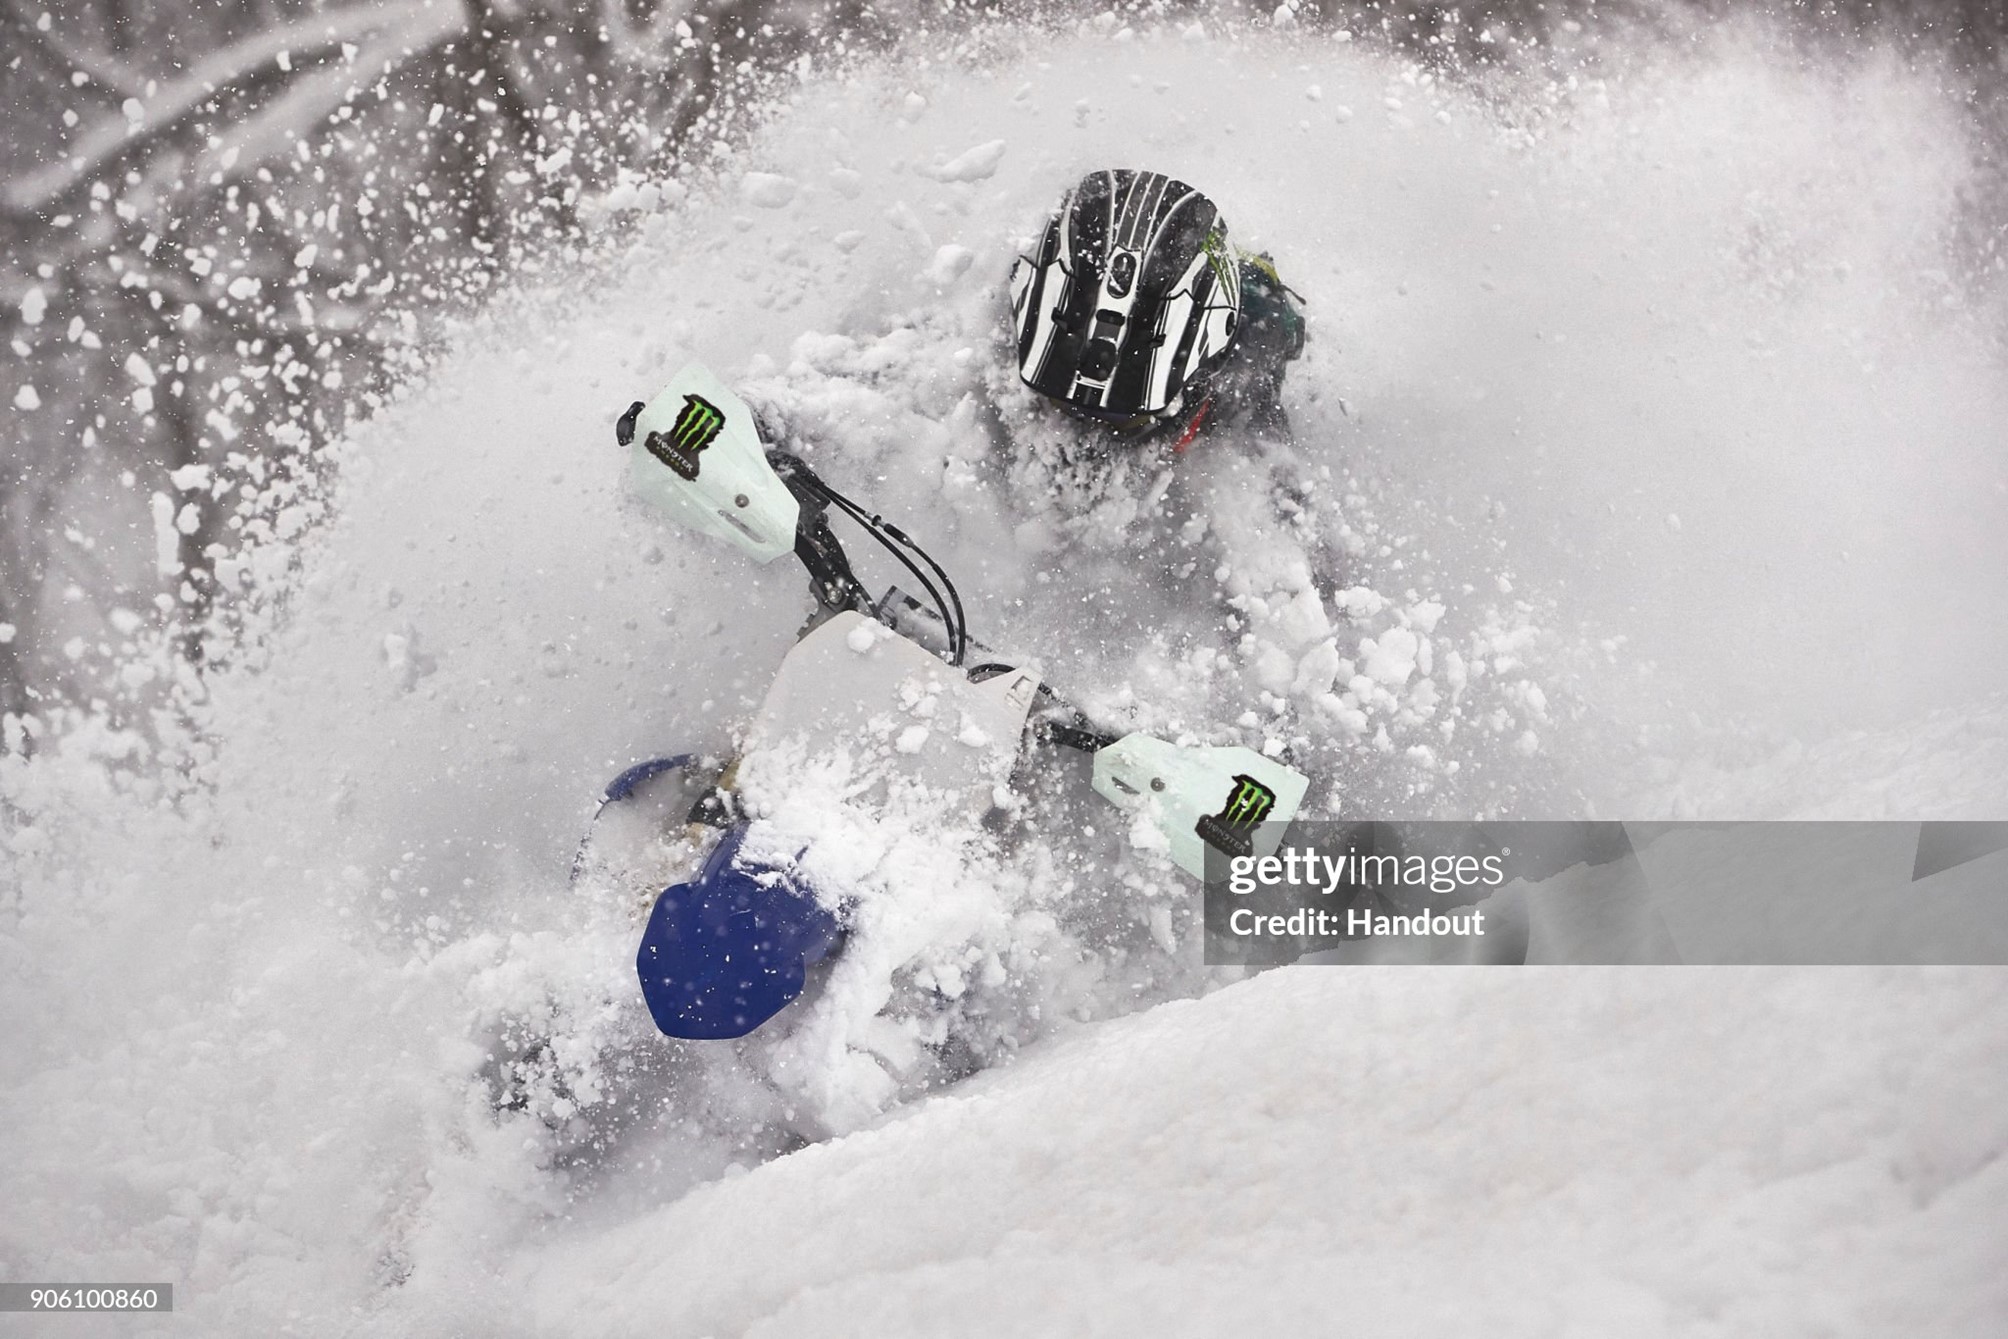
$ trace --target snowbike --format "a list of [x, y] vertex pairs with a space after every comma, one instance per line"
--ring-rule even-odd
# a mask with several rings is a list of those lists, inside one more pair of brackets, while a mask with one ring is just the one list
[[[1052, 745], [1092, 755], [1092, 790], [1157, 834], [1157, 847], [1181, 869], [1203, 880], [1209, 847], [1230, 856], [1271, 854], [1302, 803], [1308, 778], [1251, 748], [1179, 746], [1150, 735], [1107, 730], [1062, 699], [1023, 658], [994, 653], [970, 635], [960, 595], [946, 572], [905, 532], [836, 491], [797, 456], [769, 441], [752, 409], [705, 367], [693, 363], [650, 402], [635, 402], [618, 421], [617, 440], [631, 451], [629, 487], [670, 519], [768, 564], [792, 552], [806, 570], [817, 609], [780, 667], [731, 760], [666, 755], [628, 768], [607, 787], [572, 876], [613, 882], [647, 908], [635, 968], [655, 1026], [670, 1037], [704, 1040], [744, 1037], [802, 996], [817, 963], [841, 951], [855, 933], [850, 891], [818, 879], [813, 841], [761, 832], [762, 788], [833, 755], [868, 759], [872, 786], [922, 798], [945, 817], [984, 823], [1009, 806], [1010, 783], [1027, 751]], [[894, 587], [875, 599], [860, 582], [830, 524], [833, 514], [848, 518], [900, 562], [926, 600]]]

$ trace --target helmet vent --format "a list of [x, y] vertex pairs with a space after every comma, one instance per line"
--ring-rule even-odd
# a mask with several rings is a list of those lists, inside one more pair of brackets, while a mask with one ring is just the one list
[[1120, 252], [1113, 260], [1110, 267], [1109, 290], [1112, 296], [1120, 298], [1128, 294], [1135, 277], [1137, 266], [1136, 256], [1130, 252]]

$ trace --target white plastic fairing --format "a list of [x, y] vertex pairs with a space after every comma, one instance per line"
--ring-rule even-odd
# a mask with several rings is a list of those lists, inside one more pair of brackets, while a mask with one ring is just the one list
[[1288, 767], [1245, 747], [1180, 747], [1145, 734], [1131, 734], [1094, 754], [1093, 783], [1095, 790], [1122, 810], [1142, 811], [1168, 842], [1169, 854], [1176, 865], [1202, 880], [1206, 877], [1205, 854], [1208, 845], [1228, 856], [1273, 854], [1308, 790], [1308, 778]]
[[992, 807], [995, 790], [1010, 777], [1040, 678], [1028, 669], [1013, 669], [976, 683], [921, 646], [859, 613], [845, 610], [819, 625], [790, 650], [747, 734], [743, 780], [769, 766], [768, 753], [786, 759], [848, 754], [867, 772], [902, 776], [943, 794], [964, 817], [977, 821]]
[[750, 409], [705, 366], [694, 363], [684, 368], [635, 420], [630, 476], [632, 490], [679, 524], [726, 541], [764, 563], [793, 551], [800, 505], [767, 462]]

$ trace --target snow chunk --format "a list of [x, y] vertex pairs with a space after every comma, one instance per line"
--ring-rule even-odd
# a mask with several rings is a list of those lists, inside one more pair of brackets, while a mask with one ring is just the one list
[[832, 189], [845, 198], [854, 200], [863, 192], [863, 179], [861, 174], [854, 170], [840, 167], [831, 170], [828, 179]]
[[913, 239], [918, 245], [925, 246], [935, 245], [925, 226], [908, 202], [901, 200], [895, 202], [885, 213], [886, 219]]
[[973, 261], [973, 253], [969, 248], [949, 243], [939, 248], [927, 270], [927, 277], [938, 286], [945, 286], [953, 282], [969, 269]]
[[1409, 695], [1409, 701], [1412, 708], [1419, 716], [1427, 717], [1433, 714], [1441, 699], [1433, 678], [1425, 678], [1419, 679]]
[[392, 632], [384, 635], [381, 643], [386, 665], [394, 674], [400, 673], [408, 666], [410, 659], [410, 639], [404, 634]]
[[150, 387], [157, 383], [156, 373], [141, 353], [134, 352], [124, 361], [124, 370], [130, 378], [141, 386]]
[[177, 490], [186, 492], [207, 487], [211, 481], [212, 475], [211, 467], [205, 464], [196, 463], [171, 471], [169, 478]]
[[10, 644], [14, 641], [17, 630], [15, 626], [10, 623], [0, 623], [0, 645]]
[[1421, 633], [1426, 635], [1434, 633], [1438, 623], [1446, 611], [1445, 606], [1438, 601], [1424, 601], [1409, 607], [1406, 613], [1406, 622]]
[[1420, 643], [1416, 633], [1404, 628], [1391, 628], [1376, 639], [1363, 639], [1361, 645], [1362, 654], [1361, 671], [1365, 676], [1381, 684], [1395, 686], [1403, 684], [1414, 673]]
[[895, 742], [895, 748], [900, 754], [917, 754], [925, 744], [930, 735], [929, 727], [922, 725], [914, 725], [908, 727], [900, 733]]
[[1467, 686], [1469, 679], [1469, 670], [1464, 658], [1454, 649], [1445, 654], [1444, 672], [1446, 681], [1453, 696], [1461, 695]]
[[131, 392], [130, 401], [136, 413], [144, 415], [152, 412], [154, 405], [153, 392], [148, 388], [143, 386]]
[[1387, 600], [1377, 592], [1365, 586], [1356, 586], [1336, 593], [1333, 600], [1347, 617], [1356, 621], [1370, 618], [1380, 613], [1386, 606]]
[[840, 251], [847, 253], [854, 251], [865, 239], [866, 234], [859, 230], [847, 230], [837, 234], [831, 239], [834, 246]]
[[747, 203], [757, 207], [775, 209], [782, 208], [793, 202], [799, 189], [798, 183], [791, 178], [776, 174], [750, 171], [741, 182], [741, 197]]
[[989, 746], [991, 738], [974, 719], [966, 718], [961, 730], [957, 736], [957, 741], [967, 747], [981, 749]]
[[[419, 681], [435, 673], [439, 667], [437, 659], [423, 650], [419, 629], [408, 623], [384, 634], [381, 644], [385, 666], [400, 691], [411, 692]], [[555, 671], [547, 664], [546, 673], [555, 675]]]
[[1311, 648], [1299, 661], [1296, 677], [1292, 687], [1293, 696], [1319, 696], [1329, 691], [1338, 673], [1341, 662], [1335, 643], [1328, 639]]
[[24, 324], [31, 326], [40, 324], [44, 317], [47, 305], [46, 296], [40, 286], [36, 285], [28, 288], [19, 301], [19, 314]]
[[875, 624], [865, 621], [858, 624], [846, 635], [846, 644], [850, 650], [860, 655], [868, 653], [876, 643]]
[[973, 182], [987, 179], [995, 174], [1007, 149], [1007, 142], [1001, 138], [973, 147], [927, 173], [937, 180], [945, 182]]
[[155, 533], [157, 575], [165, 577], [177, 575], [181, 570], [179, 559], [179, 537], [173, 526], [174, 510], [172, 500], [164, 493], [156, 492], [151, 495], [149, 505]]
[[241, 275], [231, 281], [226, 290], [228, 296], [235, 300], [244, 301], [254, 297], [260, 292], [261, 282], [257, 278], [247, 275]]
[[32, 384], [25, 384], [18, 389], [13, 401], [15, 408], [25, 411], [30, 411], [40, 408], [41, 402], [37, 389]]

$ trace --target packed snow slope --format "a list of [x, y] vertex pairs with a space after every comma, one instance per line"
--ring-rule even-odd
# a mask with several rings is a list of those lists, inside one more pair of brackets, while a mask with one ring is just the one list
[[[1316, 778], [1319, 813], [2002, 818], [2008, 534], [1998, 310], [1948, 257], [1974, 153], [1932, 78], [1868, 56], [1840, 71], [1767, 58], [1755, 33], [1674, 55], [1612, 45], [1602, 82], [1457, 88], [1351, 44], [1208, 28], [1138, 33], [1115, 25], [802, 77], [774, 97], [765, 125], [681, 183], [632, 181], [595, 205], [600, 240], [553, 281], [527, 277], [346, 447], [333, 520], [266, 545], [255, 566], [272, 597], [162, 769], [117, 722], [8, 722], [0, 925], [1, 1278], [175, 1281], [175, 1321], [59, 1321], [63, 1333], [372, 1334], [1217, 1332], [1234, 1321], [1372, 1333], [1998, 1334], [2008, 1029], [1999, 973], [1284, 971], [1246, 982], [1199, 966], [1195, 888], [1110, 824], [1050, 805], [1043, 842], [1013, 850], [915, 813], [862, 821], [829, 795], [796, 817], [833, 838], [874, 919], [791, 1029], [741, 1047], [671, 1046], [652, 1034], [635, 993], [626, 909], [565, 888], [571, 850], [605, 779], [641, 756], [728, 748], [808, 609], [800, 576], [664, 530], [624, 504], [613, 419], [695, 357], [745, 389], [836, 484], [907, 527], [956, 574], [977, 636], [1036, 656], [1053, 683], [1109, 720], [1179, 738], [1280, 747]], [[1228, 440], [1096, 466], [999, 371], [1004, 275], [1065, 184], [1108, 162], [1144, 163], [1198, 182], [1311, 303], [1312, 345], [1289, 382], [1297, 445]]]
[[1416, 990], [1398, 969], [1282, 972], [1096, 1028], [967, 1085], [886, 1127], [801, 1153], [544, 1256], [531, 1281], [542, 1328], [569, 1334], [1069, 1334], [1666, 1335], [1991, 1334], [2008, 1311], [2000, 1248], [2008, 1117], [1972, 1102], [1970, 1083], [2008, 1058], [2001, 975], [1846, 973], [1879, 1006], [1835, 1020], [1833, 982], [1724, 969], [1700, 971], [1689, 1008], [1670, 1009], [1665, 980], [1617, 971], [1472, 973], [1443, 990]]

